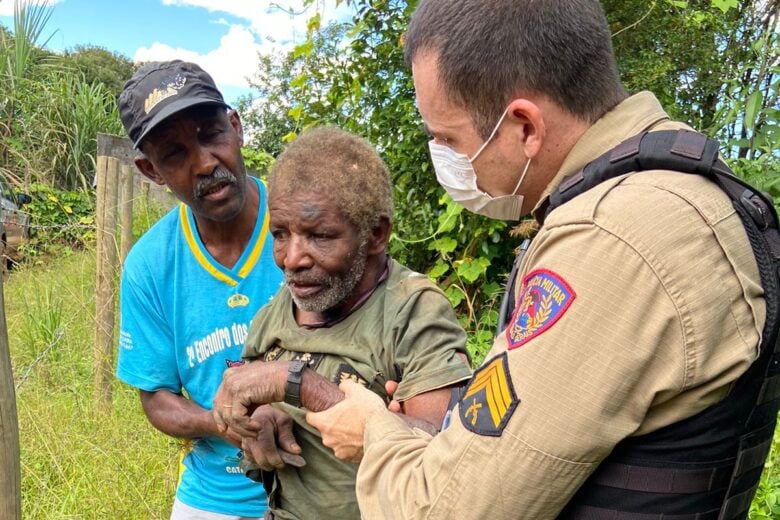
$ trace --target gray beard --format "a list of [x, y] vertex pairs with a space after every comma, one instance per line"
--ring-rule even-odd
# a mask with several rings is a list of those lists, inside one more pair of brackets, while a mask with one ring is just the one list
[[[328, 275], [322, 279], [312, 280], [324, 286], [323, 290], [311, 297], [303, 299], [299, 299], [291, 292], [294, 303], [300, 309], [307, 312], [324, 312], [341, 304], [353, 295], [355, 288], [362, 278], [365, 271], [367, 260], [367, 244], [363, 243], [358, 250], [356, 257], [349, 270], [343, 275]], [[284, 276], [289, 279], [288, 273]]]

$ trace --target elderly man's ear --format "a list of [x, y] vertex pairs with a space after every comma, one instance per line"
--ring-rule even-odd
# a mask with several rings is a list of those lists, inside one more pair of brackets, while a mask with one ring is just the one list
[[388, 216], [382, 216], [377, 224], [372, 228], [367, 251], [368, 255], [378, 255], [385, 252], [388, 244], [392, 225]]

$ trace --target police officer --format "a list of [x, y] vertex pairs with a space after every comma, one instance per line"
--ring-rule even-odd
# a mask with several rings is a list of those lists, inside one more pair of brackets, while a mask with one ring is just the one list
[[434, 437], [411, 429], [387, 410], [380, 398], [352, 384], [341, 384], [347, 398], [329, 410], [307, 416], [338, 456], [361, 462], [356, 486], [363, 518], [430, 519], [604, 518], [621, 519], [745, 518], [775, 424], [769, 418], [750, 446], [742, 421], [754, 408], [763, 374], [755, 369], [767, 308], [759, 270], [743, 223], [726, 193], [708, 178], [662, 168], [610, 178], [549, 212], [550, 196], [568, 176], [636, 134], [686, 128], [669, 118], [651, 92], [628, 95], [620, 84], [603, 7], [595, 0], [422, 0], [413, 16], [406, 38], [406, 57], [412, 68], [419, 111], [431, 136], [430, 151], [438, 181], [454, 199], [473, 212], [508, 221], [532, 212], [542, 225], [517, 272], [514, 313], [486, 359], [462, 393], [448, 428]]

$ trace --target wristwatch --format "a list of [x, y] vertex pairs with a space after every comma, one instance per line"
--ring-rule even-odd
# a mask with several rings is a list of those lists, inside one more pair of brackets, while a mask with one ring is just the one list
[[289, 363], [287, 382], [284, 399], [284, 402], [296, 407], [301, 407], [300, 394], [300, 390], [302, 377], [302, 373], [307, 364], [304, 360], [294, 360]]

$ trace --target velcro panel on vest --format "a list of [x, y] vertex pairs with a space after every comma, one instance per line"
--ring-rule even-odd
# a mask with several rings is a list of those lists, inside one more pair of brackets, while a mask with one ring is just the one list
[[560, 520], [716, 520], [720, 517], [718, 508], [704, 513], [686, 514], [651, 514], [621, 511], [587, 506], [578, 506], [575, 511], [565, 513], [557, 518]]
[[555, 208], [608, 179], [633, 172], [649, 170], [668, 170], [691, 174], [710, 175], [713, 166], [718, 158], [718, 143], [696, 132], [679, 130], [673, 131], [643, 132], [625, 141], [593, 161], [577, 172], [563, 180], [560, 186], [550, 197], [549, 210]]
[[732, 465], [728, 464], [717, 468], [691, 469], [678, 468], [672, 469], [640, 466], [616, 463], [612, 463], [605, 467], [605, 471], [600, 472], [594, 476], [593, 483], [603, 486], [618, 487], [625, 489], [650, 493], [677, 494], [685, 494], [705, 492], [725, 488], [730, 482], [732, 475]]

